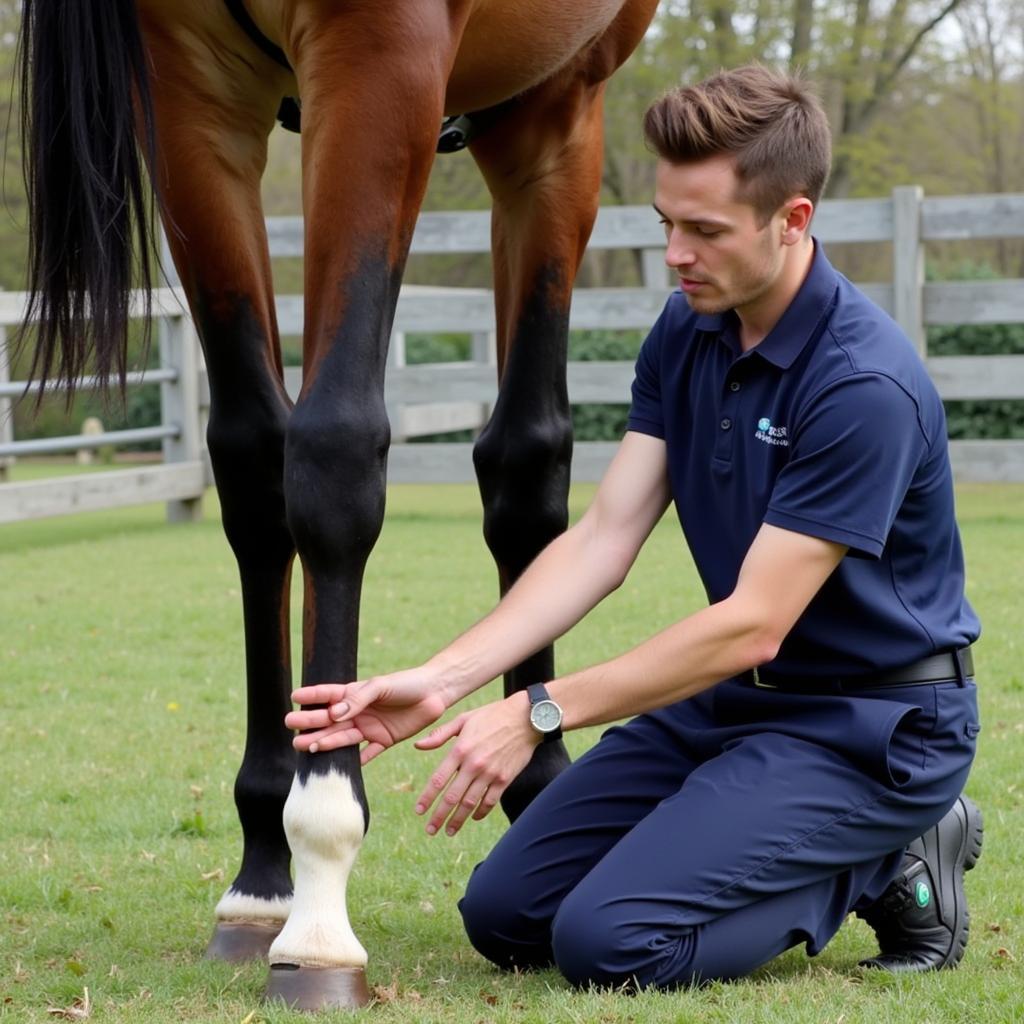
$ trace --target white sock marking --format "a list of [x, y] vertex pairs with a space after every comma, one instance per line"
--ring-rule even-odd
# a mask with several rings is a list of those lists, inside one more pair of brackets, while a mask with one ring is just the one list
[[238, 892], [232, 887], [226, 891], [216, 906], [215, 915], [217, 921], [225, 923], [249, 923], [269, 925], [280, 925], [287, 919], [291, 905], [291, 898], [277, 897], [273, 899], [262, 898]]
[[309, 775], [304, 785], [295, 777], [284, 810], [284, 827], [291, 848], [295, 878], [294, 894], [291, 912], [284, 927], [269, 950], [270, 963], [296, 963], [307, 966], [363, 967], [368, 956], [349, 925], [346, 906], [347, 880], [362, 841], [365, 827], [362, 809], [355, 798], [349, 778], [333, 771], [326, 775]]

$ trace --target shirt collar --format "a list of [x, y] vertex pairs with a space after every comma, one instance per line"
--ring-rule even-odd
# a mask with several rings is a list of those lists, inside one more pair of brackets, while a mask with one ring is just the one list
[[[788, 369], [813, 337], [817, 335], [819, 327], [831, 309], [838, 286], [837, 276], [817, 239], [813, 239], [814, 251], [809, 271], [799, 290], [782, 316], [765, 338], [751, 350], [780, 369]], [[723, 313], [699, 315], [695, 326], [699, 331], [737, 333], [735, 313], [731, 310]]]

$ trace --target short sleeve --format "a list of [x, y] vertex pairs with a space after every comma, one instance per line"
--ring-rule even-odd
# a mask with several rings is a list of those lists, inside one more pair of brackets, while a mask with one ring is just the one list
[[769, 524], [847, 545], [853, 553], [875, 558], [881, 556], [890, 531], [917, 470], [926, 455], [930, 443], [922, 428], [915, 400], [894, 380], [876, 372], [848, 376], [815, 396], [801, 412], [791, 438], [791, 458], [777, 477], [764, 519]]
[[635, 366], [635, 374], [632, 386], [632, 401], [627, 423], [628, 430], [646, 434], [664, 440], [665, 436], [664, 419], [661, 396], [661, 341], [664, 331], [666, 316], [664, 311], [641, 347]]

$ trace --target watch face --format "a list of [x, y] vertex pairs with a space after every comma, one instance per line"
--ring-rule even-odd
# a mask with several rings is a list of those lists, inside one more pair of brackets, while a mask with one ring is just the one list
[[541, 732], [552, 732], [560, 726], [562, 717], [561, 709], [551, 700], [541, 700], [531, 708], [531, 722]]

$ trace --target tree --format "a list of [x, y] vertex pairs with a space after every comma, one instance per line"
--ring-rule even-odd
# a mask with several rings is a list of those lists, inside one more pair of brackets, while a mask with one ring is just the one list
[[[834, 131], [835, 159], [828, 195], [847, 196], [852, 186], [851, 171], [868, 134], [935, 33], [967, 0], [850, 0], [822, 5], [809, 0], [668, 0], [661, 5], [647, 38], [609, 87], [609, 156], [604, 185], [616, 202], [635, 202], [650, 189], [650, 173], [636, 168], [636, 161], [647, 162], [636, 130], [644, 107], [661, 91], [680, 82], [694, 82], [720, 68], [755, 60], [805, 71], [818, 86], [829, 111]], [[1014, 0], [983, 0], [992, 6], [1011, 11]]]
[[[834, 41], [831, 52], [834, 62], [828, 67], [818, 60], [816, 68], [833, 92], [837, 109], [834, 115], [835, 153], [828, 196], [844, 196], [850, 192], [854, 149], [864, 137], [898, 84], [901, 77], [932, 32], [963, 4], [964, 0], [891, 0], [888, 9], [873, 15], [870, 0], [856, 0], [851, 17], [823, 24], [824, 37]], [[844, 53], [842, 39], [849, 40]]]

